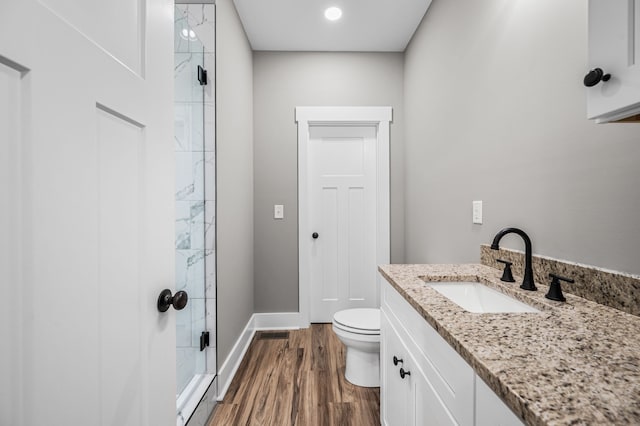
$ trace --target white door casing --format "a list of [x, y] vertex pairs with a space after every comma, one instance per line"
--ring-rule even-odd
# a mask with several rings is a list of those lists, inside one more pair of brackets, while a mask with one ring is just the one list
[[[296, 107], [296, 119], [298, 126], [298, 194], [299, 245], [299, 306], [301, 327], [308, 327], [310, 322], [330, 322], [333, 311], [349, 307], [370, 306], [379, 306], [379, 278], [375, 265], [389, 263], [390, 258], [389, 211], [389, 124], [392, 114], [391, 107]], [[352, 227], [350, 236], [347, 223], [337, 224], [337, 216], [329, 215], [327, 206], [319, 207], [323, 196], [335, 207], [341, 197], [342, 215], [349, 221], [348, 204], [357, 200], [362, 209], [366, 206], [367, 192], [356, 189], [363, 187], [364, 181], [355, 183], [355, 191], [350, 191], [344, 186], [341, 195], [337, 185], [331, 185], [331, 176], [318, 177], [323, 173], [313, 173], [317, 165], [313, 155], [331, 156], [333, 151], [335, 166], [351, 167], [345, 158], [335, 158], [337, 148], [355, 152], [359, 149], [366, 151], [366, 138], [362, 137], [360, 144], [353, 139], [351, 143], [344, 143], [350, 132], [360, 131], [364, 128], [373, 132], [370, 147], [374, 152], [369, 155], [375, 158], [371, 197], [375, 198], [374, 214], [370, 217], [374, 230], [367, 235], [364, 219], [362, 228]], [[374, 264], [362, 271], [362, 275], [371, 277], [370, 284], [374, 290], [375, 301], [365, 300], [360, 291], [366, 283], [361, 282], [348, 288], [353, 272], [345, 262], [346, 258], [356, 253], [357, 248], [347, 246], [333, 251], [322, 249], [322, 244], [333, 246], [341, 237], [344, 243], [363, 235], [370, 237], [369, 242], [359, 242], [364, 251], [356, 256], [362, 255], [360, 261], [366, 260], [366, 249], [374, 249]], [[322, 132], [336, 132], [343, 133], [332, 142], [343, 144], [327, 148], [315, 143]], [[323, 216], [336, 221], [329, 232], [317, 230], [318, 223], [313, 223]], [[325, 304], [325, 308], [311, 309], [312, 299], [336, 299]], [[337, 179], [343, 181], [364, 179], [344, 176]], [[334, 276], [326, 276], [326, 269], [334, 271]], [[317, 231], [320, 237], [315, 241], [311, 235]], [[316, 184], [323, 180], [327, 190]], [[326, 169], [327, 175], [331, 175], [336, 170]], [[315, 278], [317, 285], [313, 284]]]
[[39, 425], [167, 425], [175, 423], [175, 321], [173, 313], [159, 314], [155, 305], [160, 290], [173, 287], [173, 82], [172, 69], [173, 3], [166, 0], [118, 0], [103, 2], [48, 0], [22, 0], [0, 4], [0, 150], [3, 170], [0, 194], [8, 203], [0, 206], [0, 234], [9, 236], [0, 248], [0, 291], [13, 297], [7, 325], [0, 327], [0, 351], [0, 364], [9, 381], [0, 380], [0, 424]]

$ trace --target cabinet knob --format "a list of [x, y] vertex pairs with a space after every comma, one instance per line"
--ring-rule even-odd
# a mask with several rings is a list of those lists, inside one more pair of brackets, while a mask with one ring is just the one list
[[401, 367], [399, 371], [401, 379], [404, 379], [406, 375], [407, 376], [411, 376], [410, 371], [407, 371], [402, 368]]
[[584, 78], [583, 82], [586, 87], [591, 87], [597, 85], [601, 81], [606, 82], [610, 80], [611, 76], [610, 74], [606, 73], [600, 68], [595, 68], [591, 70]]
[[313, 232], [312, 237], [313, 239], [317, 239], [319, 236], [320, 235], [316, 232]]
[[393, 363], [395, 367], [396, 365], [397, 367], [398, 363], [403, 363], [403, 359], [400, 359], [395, 356], [393, 356]]

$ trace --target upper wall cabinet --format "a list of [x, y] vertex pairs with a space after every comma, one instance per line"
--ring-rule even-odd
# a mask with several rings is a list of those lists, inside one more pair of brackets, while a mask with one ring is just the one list
[[640, 0], [589, 0], [588, 36], [589, 56], [588, 63], [590, 71], [586, 76], [584, 82], [587, 87], [588, 118], [600, 123], [619, 120], [640, 114]]

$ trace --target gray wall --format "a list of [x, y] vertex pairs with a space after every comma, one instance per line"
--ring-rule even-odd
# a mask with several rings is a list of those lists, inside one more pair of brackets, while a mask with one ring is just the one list
[[[490, 242], [496, 231], [508, 225], [520, 226], [531, 236], [535, 253], [640, 274], [640, 124], [619, 124], [597, 125], [586, 120], [586, 99], [582, 79], [587, 69], [587, 2], [582, 0], [544, 0], [521, 2], [498, 0], [435, 0], [406, 52], [405, 72], [406, 262], [475, 262], [479, 260], [479, 244]], [[471, 200], [484, 200], [484, 225], [471, 225]], [[505, 246], [522, 249], [523, 243], [513, 236]]]
[[[255, 312], [298, 312], [297, 191], [297, 128], [294, 118], [295, 106], [392, 106], [394, 119], [391, 128], [391, 216], [392, 261], [401, 263], [404, 257], [403, 168], [403, 103], [402, 99], [403, 55], [398, 53], [312, 53], [290, 52], [254, 52], [254, 165], [255, 211], [254, 215], [255, 233]], [[285, 204], [285, 220], [273, 220], [273, 204]]]
[[217, 0], [216, 5], [216, 41], [217, 55], [216, 79], [217, 163], [217, 326], [218, 366], [224, 361], [253, 312], [253, 139], [252, 135], [253, 119], [253, 95], [252, 52], [233, 4], [231, 0]]

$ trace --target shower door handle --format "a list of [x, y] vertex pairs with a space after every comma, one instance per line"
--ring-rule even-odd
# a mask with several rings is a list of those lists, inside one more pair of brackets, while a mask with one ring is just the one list
[[159, 312], [166, 312], [170, 306], [173, 306], [175, 310], [181, 310], [187, 305], [188, 299], [188, 294], [184, 291], [177, 291], [174, 296], [169, 289], [164, 289], [160, 294], [157, 301], [157, 308]]

